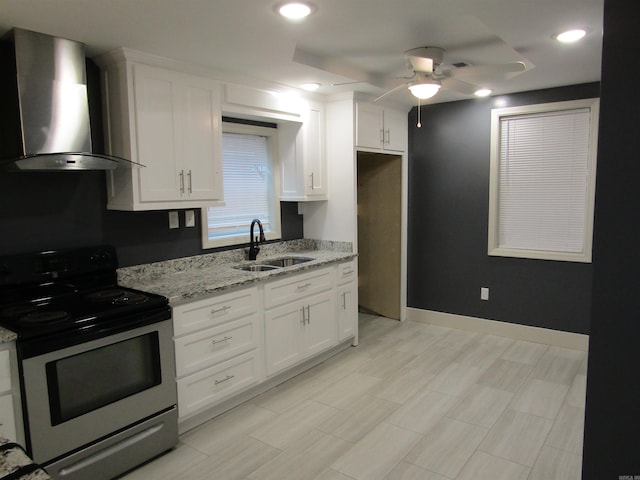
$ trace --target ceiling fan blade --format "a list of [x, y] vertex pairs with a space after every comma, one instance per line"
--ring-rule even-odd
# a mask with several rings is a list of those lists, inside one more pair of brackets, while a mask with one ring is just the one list
[[404, 52], [415, 72], [428, 73], [433, 73], [436, 66], [442, 63], [444, 51], [441, 47], [419, 47]]
[[464, 67], [454, 68], [443, 73], [448, 77], [456, 78], [475, 77], [499, 76], [522, 72], [526, 70], [526, 65], [522, 62], [510, 62], [512, 63], [480, 65], [475, 65]]
[[473, 95], [477, 91], [479, 87], [463, 81], [453, 78], [449, 77], [441, 80], [441, 86], [446, 89], [451, 90], [467, 95]]
[[394, 92], [403, 88], [407, 88], [407, 84], [405, 83], [406, 84], [401, 84], [387, 91], [378, 97], [374, 99], [374, 102], [379, 100]]

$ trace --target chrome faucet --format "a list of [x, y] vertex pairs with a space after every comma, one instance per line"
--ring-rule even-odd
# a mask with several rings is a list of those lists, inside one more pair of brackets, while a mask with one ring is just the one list
[[[253, 219], [251, 223], [250, 230], [250, 241], [249, 256], [249, 260], [256, 260], [258, 254], [260, 250], [258, 244], [265, 241], [264, 231], [260, 219]], [[259, 229], [259, 238], [257, 235], [254, 240], [254, 227], [257, 222]]]

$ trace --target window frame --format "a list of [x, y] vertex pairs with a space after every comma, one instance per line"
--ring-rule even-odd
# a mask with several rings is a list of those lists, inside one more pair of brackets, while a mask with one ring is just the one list
[[[592, 259], [593, 230], [594, 218], [597, 153], [599, 110], [599, 98], [589, 98], [577, 100], [492, 109], [491, 114], [490, 180], [489, 191], [488, 252], [488, 256], [496, 256], [590, 263]], [[515, 248], [504, 245], [499, 245], [499, 197], [500, 167], [501, 120], [506, 117], [541, 114], [586, 108], [590, 109], [589, 130], [588, 175], [585, 199], [583, 248], [582, 252], [567, 252], [548, 250]]]
[[[222, 133], [233, 133], [262, 136], [267, 137], [268, 160], [271, 168], [270, 176], [271, 180], [268, 186], [268, 200], [271, 230], [265, 233], [266, 240], [276, 240], [281, 238], [280, 191], [279, 179], [280, 175], [280, 162], [278, 154], [278, 129], [274, 128], [248, 124], [222, 121]], [[215, 239], [209, 239], [208, 207], [202, 207], [201, 212], [201, 230], [202, 248], [206, 249], [231, 246], [237, 246], [249, 243], [250, 225], [248, 223], [246, 233]], [[224, 172], [224, 159], [222, 159], [223, 170]]]

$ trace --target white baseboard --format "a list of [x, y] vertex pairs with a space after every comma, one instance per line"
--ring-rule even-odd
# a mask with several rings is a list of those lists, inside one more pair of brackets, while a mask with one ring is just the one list
[[452, 328], [499, 336], [583, 351], [588, 351], [589, 336], [587, 335], [516, 324], [460, 315], [407, 307], [407, 320], [432, 324]]

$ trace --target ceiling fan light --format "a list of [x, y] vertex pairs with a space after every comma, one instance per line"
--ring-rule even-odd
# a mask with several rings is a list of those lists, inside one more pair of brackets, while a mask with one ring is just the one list
[[586, 30], [582, 29], [572, 29], [574, 30], [569, 30], [561, 33], [556, 36], [556, 40], [562, 43], [573, 43], [578, 41], [583, 38], [587, 34]]
[[414, 96], [422, 100], [430, 98], [437, 94], [440, 88], [440, 84], [433, 82], [423, 82], [410, 85], [409, 89]]
[[491, 95], [492, 91], [491, 89], [481, 88], [474, 92], [474, 95], [478, 97], [486, 97], [490, 95]]

